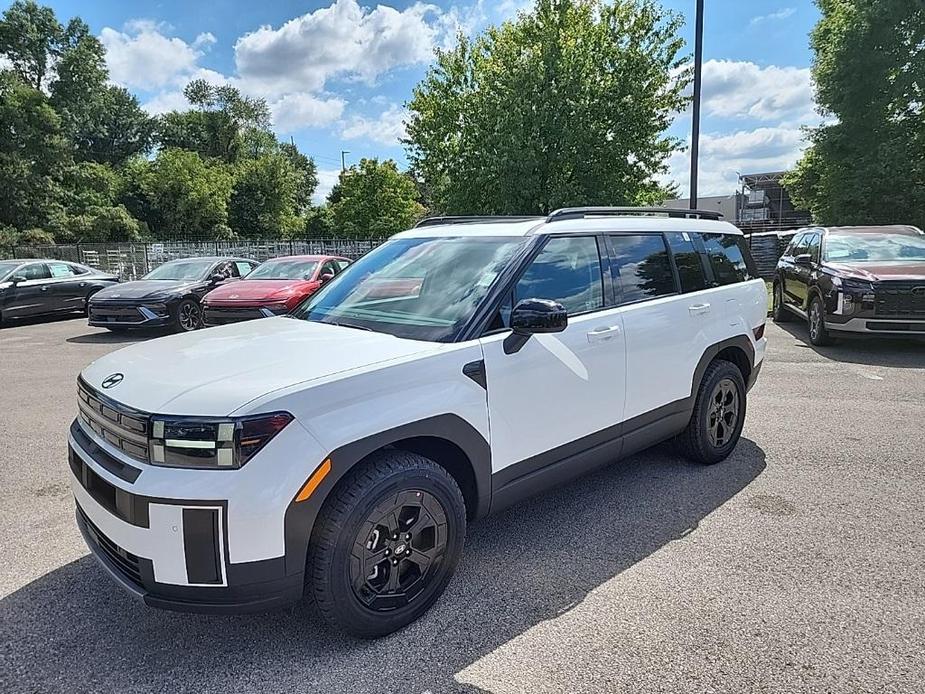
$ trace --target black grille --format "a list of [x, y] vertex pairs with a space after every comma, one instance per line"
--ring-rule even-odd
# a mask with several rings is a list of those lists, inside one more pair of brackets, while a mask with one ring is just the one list
[[266, 316], [257, 308], [221, 308], [207, 307], [204, 311], [204, 322], [208, 325], [221, 325], [262, 318]]
[[142, 583], [138, 557], [120, 547], [107, 537], [96, 527], [78, 504], [77, 511], [87, 530], [88, 535], [98, 549], [123, 576], [139, 587], [143, 587]]
[[875, 287], [875, 311], [878, 316], [893, 317], [915, 317], [925, 319], [925, 280], [910, 281], [880, 282]]
[[91, 304], [89, 311], [89, 317], [91, 321], [119, 323], [140, 323], [145, 319], [136, 307], [124, 306], [126, 307], [114, 306], [95, 306]]
[[83, 429], [93, 434], [118, 448], [134, 459], [144, 462], [148, 462], [148, 415], [123, 406], [98, 394], [80, 381], [78, 387], [78, 419]]

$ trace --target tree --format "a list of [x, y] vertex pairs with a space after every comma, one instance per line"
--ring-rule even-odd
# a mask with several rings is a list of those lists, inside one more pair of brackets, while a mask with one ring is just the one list
[[27, 85], [37, 90], [43, 87], [51, 64], [60, 52], [61, 43], [64, 37], [64, 30], [50, 7], [41, 7], [32, 0], [16, 0], [3, 14], [0, 24], [0, 53], [10, 62], [11, 70]]
[[301, 225], [296, 214], [296, 198], [304, 177], [282, 154], [274, 154], [244, 161], [238, 165], [229, 204], [229, 225], [236, 234], [258, 238], [272, 238], [287, 234]]
[[411, 226], [423, 213], [423, 208], [416, 200], [417, 189], [412, 179], [407, 175], [400, 173], [394, 160], [365, 159], [343, 172], [328, 197], [335, 228], [339, 233], [354, 237], [389, 236]]
[[816, 0], [823, 15], [810, 36], [814, 53], [813, 74], [817, 103], [826, 123], [808, 132], [809, 146], [801, 160], [784, 182], [797, 206], [810, 210], [816, 222], [823, 224], [848, 224], [925, 223], [925, 131], [925, 3], [902, 0]]
[[101, 89], [80, 128], [74, 134], [77, 159], [120, 166], [135, 155], [148, 153], [153, 143], [156, 123], [140, 106], [136, 97], [122, 87], [106, 86]]
[[195, 152], [176, 149], [164, 149], [150, 164], [138, 162], [129, 167], [127, 174], [131, 177], [125, 199], [127, 204], [157, 235], [227, 235], [228, 205], [232, 190], [233, 178], [229, 167], [219, 162], [207, 163]]
[[50, 102], [62, 119], [63, 126], [72, 140], [78, 139], [80, 133], [88, 128], [93, 112], [99, 110], [100, 97], [104, 91], [108, 73], [105, 64], [105, 50], [99, 40], [90, 33], [89, 28], [82, 20], [75, 18], [70, 20], [55, 51], [58, 58], [54, 66], [54, 75], [49, 84]]
[[690, 79], [687, 63], [678, 56], [684, 42], [677, 35], [682, 20], [650, 0], [539, 0], [534, 10], [489, 30], [471, 42], [461, 36], [453, 49], [437, 52], [435, 65], [414, 91], [409, 106], [407, 149], [414, 173], [420, 177], [439, 211], [447, 213], [546, 213], [557, 207], [584, 204], [645, 204], [662, 200], [667, 192], [653, 180], [667, 170], [667, 158], [680, 144], [664, 132], [687, 101], [683, 92]]
[[44, 227], [51, 216], [62, 213], [60, 202], [63, 172], [71, 162], [69, 145], [62, 131], [61, 120], [43, 93], [27, 85], [15, 73], [0, 73], [0, 225], [8, 225], [20, 229]]
[[294, 144], [282, 143], [279, 147], [280, 152], [292, 165], [300, 175], [300, 179], [295, 196], [295, 204], [299, 212], [306, 212], [311, 208], [313, 195], [318, 183], [316, 166], [313, 160], [300, 152]]

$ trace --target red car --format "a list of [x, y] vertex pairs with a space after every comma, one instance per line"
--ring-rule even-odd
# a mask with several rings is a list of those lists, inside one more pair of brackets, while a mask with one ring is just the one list
[[213, 326], [278, 315], [286, 314], [349, 265], [351, 261], [347, 258], [322, 255], [283, 256], [268, 260], [237, 282], [219, 287], [205, 295], [202, 300], [204, 325]]

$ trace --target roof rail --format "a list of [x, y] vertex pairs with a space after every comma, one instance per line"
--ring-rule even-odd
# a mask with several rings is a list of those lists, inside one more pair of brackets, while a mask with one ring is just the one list
[[547, 216], [546, 223], [592, 217], [625, 216], [662, 216], [673, 218], [716, 220], [722, 219], [722, 214], [717, 211], [689, 209], [677, 209], [658, 207], [579, 207], [558, 209]]
[[414, 228], [442, 225], [481, 223], [502, 222], [515, 222], [537, 220], [542, 220], [543, 216], [521, 216], [487, 215], [481, 216], [473, 215], [468, 216], [439, 216], [426, 218], [419, 221]]

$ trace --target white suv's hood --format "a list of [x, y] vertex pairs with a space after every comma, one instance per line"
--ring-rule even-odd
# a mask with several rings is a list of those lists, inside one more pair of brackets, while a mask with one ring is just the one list
[[[153, 413], [217, 416], [226, 416], [253, 399], [278, 389], [336, 374], [437, 349], [436, 344], [397, 338], [389, 335], [286, 318], [268, 318], [150, 340], [130, 346], [98, 359], [82, 371], [82, 377], [91, 387], [125, 405]], [[102, 382], [113, 374], [122, 374], [122, 381], [108, 389], [102, 389]]]

